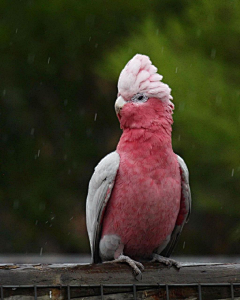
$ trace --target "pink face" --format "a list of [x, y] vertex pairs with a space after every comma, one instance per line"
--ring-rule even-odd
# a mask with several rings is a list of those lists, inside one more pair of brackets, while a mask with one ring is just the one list
[[169, 102], [164, 102], [159, 99], [155, 98], [148, 98], [144, 95], [137, 94], [128, 101], [127, 101], [121, 96], [118, 97], [116, 101], [115, 106], [116, 113], [120, 123], [120, 127], [123, 129], [128, 128], [149, 128], [150, 126], [159, 125], [163, 120], [166, 116], [166, 114], [172, 114], [172, 111], [169, 111]]
[[115, 104], [115, 109], [122, 129], [133, 128], [143, 128], [150, 129], [156, 128], [165, 123], [172, 124], [172, 111], [174, 107], [170, 100], [172, 99], [171, 90], [167, 84], [161, 82], [162, 76], [157, 73], [157, 68], [152, 63], [148, 56], [139, 54], [136, 54], [126, 65], [120, 74], [118, 82], [118, 97]]

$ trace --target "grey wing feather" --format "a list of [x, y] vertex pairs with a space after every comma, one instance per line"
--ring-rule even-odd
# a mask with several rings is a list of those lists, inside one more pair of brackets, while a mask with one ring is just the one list
[[86, 206], [86, 217], [87, 229], [89, 237], [92, 257], [92, 262], [96, 263], [100, 261], [99, 252], [99, 243], [101, 231], [101, 221], [103, 216], [104, 210], [110, 197], [113, 188], [116, 175], [119, 167], [120, 159], [119, 155], [116, 151], [109, 154], [101, 160], [99, 164], [97, 165], [89, 183], [88, 193], [87, 197]]
[[177, 155], [177, 157], [180, 169], [181, 177], [181, 199], [179, 215], [178, 216], [175, 227], [171, 235], [170, 241], [161, 253], [161, 255], [166, 256], [164, 257], [169, 257], [174, 249], [184, 225], [188, 221], [191, 210], [191, 193], [189, 183], [189, 174], [188, 169], [184, 161], [181, 157]]

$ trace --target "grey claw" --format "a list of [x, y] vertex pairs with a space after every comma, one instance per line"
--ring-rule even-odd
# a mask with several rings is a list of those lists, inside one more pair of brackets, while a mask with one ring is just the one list
[[157, 254], [153, 254], [153, 258], [151, 262], [156, 262], [156, 261], [160, 263], [162, 263], [168, 267], [169, 267], [169, 268], [173, 266], [178, 269], [182, 268], [181, 267], [181, 264], [178, 262], [172, 259], [168, 258], [162, 256]]
[[134, 260], [129, 257], [122, 254], [118, 257], [118, 258], [111, 261], [106, 261], [102, 263], [127, 263], [133, 270], [135, 276], [138, 281], [139, 279], [139, 275], [141, 279], [142, 278], [142, 274], [141, 269], [142, 271], [144, 270], [144, 266], [139, 262]]
[[142, 281], [142, 273], [140, 272], [139, 274], [135, 275], [135, 279], [138, 281]]
[[137, 261], [134, 261], [138, 268], [142, 270], [143, 272], [144, 268], [143, 264]]

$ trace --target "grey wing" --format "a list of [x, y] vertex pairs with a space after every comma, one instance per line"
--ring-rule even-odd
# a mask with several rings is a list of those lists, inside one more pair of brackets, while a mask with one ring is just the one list
[[181, 179], [181, 197], [180, 208], [175, 227], [171, 235], [170, 240], [167, 245], [161, 253], [162, 256], [168, 257], [170, 256], [179, 238], [184, 225], [188, 221], [191, 210], [191, 193], [189, 183], [189, 174], [188, 169], [184, 161], [181, 157], [177, 155], [177, 157], [180, 169]]
[[92, 262], [96, 263], [100, 261], [99, 254], [99, 243], [101, 231], [101, 223], [104, 211], [111, 194], [113, 188], [116, 175], [119, 167], [120, 159], [119, 155], [116, 151], [109, 154], [101, 160], [99, 164], [97, 165], [89, 183], [88, 193], [87, 197], [86, 206], [86, 217], [87, 229], [90, 243], [92, 258]]

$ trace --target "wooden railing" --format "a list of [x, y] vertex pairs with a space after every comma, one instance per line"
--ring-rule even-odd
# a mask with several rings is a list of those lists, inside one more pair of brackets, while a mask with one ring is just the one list
[[33, 265], [25, 264], [4, 264], [0, 265], [0, 300], [6, 299], [10, 300], [21, 299], [27, 300], [36, 299], [42, 300], [49, 299], [76, 299], [153, 299], [237, 299], [240, 295], [240, 264], [196, 264], [184, 264], [179, 271], [173, 267], [168, 268], [156, 263], [145, 263], [145, 270], [142, 275], [142, 279], [137, 281], [129, 267], [125, 264], [101, 264], [97, 265], [81, 264], [37, 264]]

